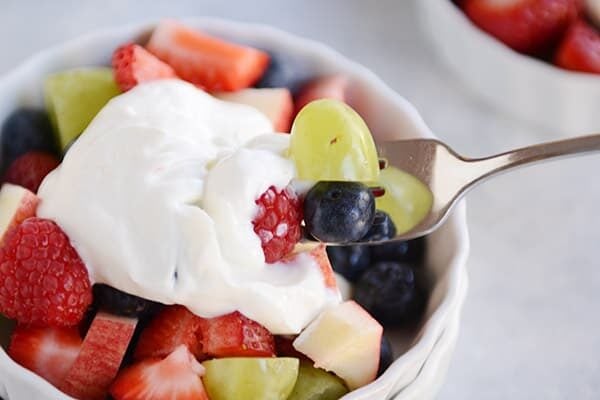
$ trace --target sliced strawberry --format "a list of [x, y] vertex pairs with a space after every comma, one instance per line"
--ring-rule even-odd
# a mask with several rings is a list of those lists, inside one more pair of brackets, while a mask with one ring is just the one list
[[60, 389], [71, 396], [81, 400], [96, 400], [105, 399], [110, 385], [116, 376], [137, 324], [137, 319], [113, 316], [106, 313], [100, 312], [95, 317], [85, 337], [80, 353], [69, 370]]
[[24, 367], [34, 372], [56, 386], [60, 386], [70, 368], [80, 352], [82, 341], [77, 328], [30, 327], [18, 326], [13, 332], [8, 350], [9, 357]]
[[141, 360], [146, 358], [155, 357], [161, 358], [168, 355], [181, 345], [185, 345], [194, 355], [200, 359], [204, 358], [200, 338], [200, 327], [203, 320], [192, 313], [184, 307], [179, 305], [164, 307], [153, 319], [142, 332], [133, 356], [137, 360]]
[[213, 357], [266, 357], [275, 356], [275, 348], [273, 335], [263, 326], [236, 311], [216, 318], [206, 319], [201, 328], [204, 352]]
[[600, 73], [600, 32], [596, 29], [582, 20], [579, 20], [568, 30], [556, 53], [555, 60], [556, 65], [566, 69], [577, 71], [593, 73]]
[[474, 23], [510, 47], [520, 52], [531, 54], [539, 54], [544, 52], [555, 44], [578, 15], [582, 7], [581, 0], [464, 0], [462, 5], [465, 12]]
[[171, 65], [179, 76], [184, 79], [205, 88], [209, 91], [236, 91], [250, 86], [256, 82], [266, 70], [269, 60], [268, 54], [260, 50], [227, 42], [184, 26], [173, 20], [163, 20], [155, 29], [147, 46], [148, 50], [162, 60]]
[[141, 46], [133, 43], [130, 43], [117, 48], [113, 54], [112, 63], [115, 80], [122, 91], [127, 91], [140, 83], [159, 79], [176, 78], [177, 76], [172, 67], [161, 61]]
[[250, 88], [234, 92], [223, 92], [215, 93], [215, 96], [223, 100], [248, 105], [253, 107], [262, 112], [273, 123], [273, 127], [276, 132], [283, 132], [288, 133], [290, 129], [294, 110], [293, 100], [289, 89], [285, 88]]
[[146, 360], [127, 368], [120, 373], [114, 382], [110, 390], [112, 397], [116, 400], [209, 400], [200, 377], [204, 375], [204, 369], [189, 351], [186, 346], [181, 345], [174, 352], [164, 359], [154, 358]]
[[349, 82], [348, 77], [344, 75], [330, 75], [314, 79], [303, 87], [298, 95], [297, 95], [295, 104], [297, 113], [307, 104], [312, 101], [324, 98], [337, 99], [335, 100], [346, 101], [346, 94]]

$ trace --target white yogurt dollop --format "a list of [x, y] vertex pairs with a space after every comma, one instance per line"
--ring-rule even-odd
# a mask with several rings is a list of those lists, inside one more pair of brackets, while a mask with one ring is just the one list
[[295, 170], [292, 162], [282, 155], [289, 145], [289, 136], [273, 133], [272, 125], [260, 112], [246, 106], [220, 101], [189, 84], [174, 79], [141, 85], [109, 102], [70, 149], [61, 165], [45, 179], [39, 191], [41, 199], [38, 216], [55, 220], [66, 232], [88, 268], [93, 282], [105, 283], [132, 294], [167, 304], [182, 304], [200, 316], [213, 317], [237, 310], [277, 334], [297, 334], [325, 307], [340, 300], [339, 295], [326, 287], [318, 265], [306, 254], [289, 263], [266, 264], [259, 239], [251, 223], [257, 209], [255, 199], [272, 185], [282, 189], [294, 178]]

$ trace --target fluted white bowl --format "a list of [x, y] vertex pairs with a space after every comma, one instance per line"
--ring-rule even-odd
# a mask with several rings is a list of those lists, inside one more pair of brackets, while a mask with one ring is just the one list
[[[465, 264], [469, 246], [464, 204], [460, 204], [444, 226], [429, 237], [426, 267], [430, 279], [431, 295], [422, 325], [412, 333], [392, 332], [393, 344], [398, 356], [392, 366], [376, 381], [345, 396], [343, 400], [407, 398], [404, 394], [409, 387], [421, 386], [420, 392], [433, 396], [438, 385], [430, 385], [432, 375], [437, 383], [442, 379], [444, 370], [442, 366], [452, 352], [455, 336], [450, 336], [449, 329], [456, 329], [466, 288]], [[190, 18], [183, 21], [188, 25], [222, 37], [257, 46], [270, 51], [285, 53], [301, 65], [308, 76], [342, 72], [350, 77], [350, 102], [364, 118], [379, 140], [400, 137], [429, 137], [433, 136], [413, 106], [389, 88], [371, 72], [320, 43], [300, 38], [270, 27], [209, 18]], [[151, 22], [100, 31], [40, 52], [0, 79], [0, 122], [12, 111], [22, 105], [43, 106], [42, 83], [47, 74], [67, 68], [108, 64], [112, 52], [118, 45], [130, 40], [140, 40], [148, 35], [155, 23]], [[16, 364], [0, 348], [0, 397], [12, 400], [39, 399], [65, 399], [69, 398], [40, 377]], [[10, 328], [0, 322], [0, 343], [5, 342]], [[428, 377], [423, 377], [423, 372], [428, 372]]]

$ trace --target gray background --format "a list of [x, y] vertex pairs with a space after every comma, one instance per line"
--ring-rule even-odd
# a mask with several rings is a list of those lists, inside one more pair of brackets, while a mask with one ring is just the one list
[[[598, 258], [600, 245], [600, 217], [597, 211], [600, 188], [598, 176], [600, 157], [590, 157], [537, 166], [501, 177], [479, 188], [469, 196], [468, 208], [472, 245], [469, 267], [471, 279], [457, 350], [439, 399], [595, 399], [600, 398], [600, 321], [597, 309], [600, 299], [600, 278]], [[6, 72], [29, 55], [48, 46], [98, 28], [164, 16], [203, 15], [221, 16], [244, 21], [262, 22], [327, 43], [372, 69], [416, 106], [434, 132], [461, 153], [473, 156], [482, 156], [545, 140], [556, 139], [561, 133], [526, 124], [499, 113], [484, 104], [451, 75], [439, 62], [419, 28], [413, 0], [315, 0], [293, 1], [271, 0], [204, 1], [200, 0], [138, 1], [113, 0], [93, 1], [71, 0], [35, 1], [0, 0], [0, 73]]]

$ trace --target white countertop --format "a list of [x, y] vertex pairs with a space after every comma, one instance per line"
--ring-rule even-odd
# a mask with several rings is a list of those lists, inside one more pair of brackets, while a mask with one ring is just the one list
[[[600, 312], [600, 215], [595, 208], [600, 198], [600, 156], [590, 156], [531, 168], [501, 177], [476, 189], [469, 197], [468, 203], [472, 248], [469, 265], [471, 279], [457, 349], [439, 399], [600, 399]], [[321, 0], [287, 1], [281, 0], [227, 1], [189, 0], [149, 1], [113, 0], [91, 1], [63, 0], [46, 1], [0, 0], [0, 75], [37, 50], [98, 28], [164, 16], [212, 15], [247, 21], [267, 23], [295, 33], [323, 41], [372, 69], [417, 107], [434, 132], [462, 154], [473, 156], [482, 156], [541, 141], [558, 138], [559, 132], [546, 131], [499, 114], [482, 103], [453, 78], [440, 63], [419, 30], [412, 0]]]

